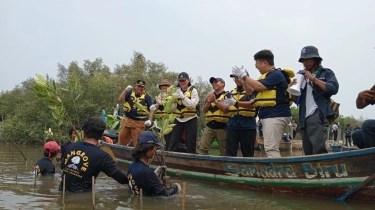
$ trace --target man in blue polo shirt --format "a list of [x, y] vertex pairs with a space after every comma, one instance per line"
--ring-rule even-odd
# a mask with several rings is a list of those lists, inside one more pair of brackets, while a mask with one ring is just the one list
[[258, 109], [258, 114], [259, 118], [262, 122], [263, 130], [264, 146], [267, 157], [281, 157], [279, 149], [279, 145], [286, 128], [291, 121], [290, 99], [287, 91], [286, 91], [290, 82], [290, 78], [286, 76], [280, 69], [276, 69], [274, 65], [274, 54], [269, 50], [261, 50], [254, 55], [255, 65], [256, 67], [262, 75], [257, 80], [250, 78], [244, 68], [234, 68], [231, 72], [243, 79], [246, 92], [254, 93], [255, 98], [254, 103]]
[[[134, 148], [137, 144], [138, 138], [141, 132], [145, 130], [145, 126], [151, 126], [153, 113], [150, 109], [150, 107], [152, 104], [152, 100], [150, 96], [145, 92], [145, 87], [146, 83], [142, 80], [137, 80], [135, 89], [134, 91], [132, 86], [128, 85], [126, 89], [120, 94], [119, 98], [119, 102], [124, 102], [123, 109], [125, 113], [124, 119], [121, 122], [121, 126], [124, 128], [119, 132], [118, 145], [128, 145], [131, 138]], [[137, 108], [136, 102], [140, 103], [143, 107], [143, 109]], [[147, 113], [143, 110], [148, 110], [149, 114], [147, 117]]]

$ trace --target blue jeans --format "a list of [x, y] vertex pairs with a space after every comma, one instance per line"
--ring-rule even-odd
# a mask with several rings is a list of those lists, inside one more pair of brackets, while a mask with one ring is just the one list
[[359, 147], [360, 149], [372, 147], [375, 147], [375, 120], [367, 120], [363, 122], [362, 129], [359, 129], [354, 132], [353, 131], [352, 137], [353, 143]]

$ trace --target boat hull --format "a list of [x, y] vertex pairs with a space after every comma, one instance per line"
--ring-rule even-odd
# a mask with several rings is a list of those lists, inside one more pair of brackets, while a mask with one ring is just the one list
[[[164, 152], [164, 157], [165, 163], [168, 167], [167, 171], [168, 175], [174, 175], [213, 183], [225, 186], [239, 187], [249, 189], [270, 191], [279, 193], [334, 198], [338, 198], [352, 188], [358, 185], [369, 176], [375, 173], [375, 164], [369, 164], [365, 161], [375, 159], [375, 148], [346, 152], [296, 157], [272, 158], [259, 158], [227, 157], [204, 155], [170, 152]], [[132, 147], [121, 146], [102, 143], [102, 146], [109, 147], [114, 156], [117, 158], [118, 164], [122, 169], [126, 169], [133, 161], [131, 154]], [[375, 188], [372, 182], [351, 196], [350, 199], [354, 200], [375, 201]], [[161, 165], [161, 153], [159, 150], [153, 159], [150, 167], [154, 169], [157, 165]]]

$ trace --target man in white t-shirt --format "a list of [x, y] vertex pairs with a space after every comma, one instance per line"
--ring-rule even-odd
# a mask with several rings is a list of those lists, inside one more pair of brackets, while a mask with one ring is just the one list
[[337, 141], [338, 127], [337, 123], [335, 122], [332, 126], [332, 130], [334, 138], [334, 141]]

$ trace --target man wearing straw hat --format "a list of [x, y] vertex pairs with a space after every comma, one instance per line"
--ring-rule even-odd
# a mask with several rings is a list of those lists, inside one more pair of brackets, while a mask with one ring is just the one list
[[[304, 65], [305, 69], [298, 72], [304, 75], [306, 80], [305, 87], [301, 87], [302, 91], [300, 97], [292, 96], [292, 98], [299, 106], [299, 117], [300, 127], [302, 131], [302, 138], [304, 153], [305, 155], [309, 155], [327, 153], [325, 143], [327, 139], [329, 123], [328, 118], [335, 115], [335, 113], [329, 105], [330, 99], [333, 95], [336, 95], [339, 89], [339, 84], [334, 73], [331, 69], [325, 68], [321, 65], [322, 59], [320, 56], [317, 48], [313, 46], [306, 46], [301, 50], [301, 54], [298, 61]], [[292, 84], [296, 82], [294, 79]]]
[[[160, 117], [169, 116], [164, 111], [163, 101], [166, 101], [171, 96], [169, 96], [167, 91], [170, 86], [172, 85], [170, 81], [166, 79], [163, 79], [159, 85], [160, 93], [155, 97], [154, 104], [150, 106], [150, 111], [154, 113], [154, 117], [158, 119], [162, 118]], [[164, 139], [166, 142], [166, 146], [168, 149], [170, 137], [171, 133], [164, 135]]]

